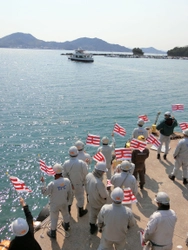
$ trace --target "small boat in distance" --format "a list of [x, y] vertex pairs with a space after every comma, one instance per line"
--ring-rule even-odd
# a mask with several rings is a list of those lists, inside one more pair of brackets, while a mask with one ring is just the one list
[[86, 62], [94, 62], [94, 60], [92, 54], [88, 53], [85, 53], [83, 49], [79, 49], [75, 50], [75, 53], [74, 53], [67, 58], [71, 60], [73, 61]]

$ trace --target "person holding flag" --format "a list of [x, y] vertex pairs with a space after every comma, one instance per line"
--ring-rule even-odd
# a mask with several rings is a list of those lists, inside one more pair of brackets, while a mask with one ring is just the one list
[[[138, 192], [138, 188], [136, 179], [135, 178], [131, 173], [130, 171], [134, 166], [134, 164], [126, 160], [124, 160], [120, 165], [121, 172], [119, 173], [115, 173], [111, 178], [111, 184], [115, 185], [114, 186], [114, 188], [119, 187], [123, 189], [125, 188], [129, 188], [131, 189], [134, 196], [136, 196]], [[125, 205], [131, 207], [131, 203], [130, 205]]]
[[165, 143], [165, 151], [163, 157], [165, 161], [169, 150], [170, 139], [170, 135], [172, 135], [176, 126], [178, 126], [177, 120], [173, 117], [171, 117], [171, 113], [168, 111], [164, 113], [164, 118], [156, 127], [156, 129], [160, 131], [160, 135], [159, 140], [161, 143], [157, 150], [157, 159], [160, 159], [160, 154], [163, 143]]
[[13, 250], [26, 250], [24, 249], [31, 250], [42, 250], [42, 249], [37, 241], [35, 240], [34, 235], [33, 217], [29, 209], [28, 205], [27, 205], [22, 197], [20, 197], [20, 203], [24, 211], [24, 212], [26, 219], [26, 220], [22, 218], [18, 218], [14, 221], [12, 222], [11, 227], [13, 234], [14, 232], [15, 238], [12, 240], [11, 241], [9, 247], [6, 249]]
[[67, 178], [63, 178], [62, 173], [63, 169], [61, 165], [56, 163], [53, 167], [54, 173], [55, 171], [54, 180], [52, 181], [46, 186], [44, 182], [44, 177], [41, 178], [41, 180], [44, 184], [41, 190], [43, 195], [45, 196], [49, 196], [50, 198], [50, 214], [51, 226], [51, 230], [47, 231], [47, 235], [52, 238], [56, 239], [56, 231], [59, 213], [59, 211], [60, 211], [63, 217], [64, 223], [63, 221], [62, 225], [66, 232], [70, 227], [70, 217], [68, 209], [68, 205], [70, 205], [72, 201], [72, 188], [70, 180]]
[[132, 227], [136, 224], [136, 221], [134, 217], [131, 209], [122, 205], [122, 202], [124, 198], [124, 194], [121, 188], [117, 187], [111, 192], [111, 194], [112, 204], [105, 204], [101, 209], [98, 216], [98, 221], [99, 231], [102, 232], [102, 236], [100, 242], [100, 244], [97, 250], [109, 249], [108, 250], [114, 249], [113, 246], [115, 246], [115, 249], [120, 250], [125, 249], [126, 242], [126, 238], [125, 237], [128, 229]]
[[145, 123], [143, 119], [139, 119], [137, 122], [138, 127], [133, 130], [132, 134], [132, 138], [138, 139], [137, 138], [139, 137], [137, 136], [143, 135], [146, 139], [148, 136], [148, 131], [143, 127], [144, 123]]
[[84, 143], [81, 141], [79, 140], [75, 142], [75, 146], [77, 147], [78, 151], [78, 159], [82, 160], [88, 164], [86, 165], [90, 165], [92, 161], [92, 157], [87, 153], [84, 151]]
[[[134, 149], [132, 152], [132, 157], [131, 162], [135, 164], [135, 168], [133, 174], [137, 180], [139, 174], [140, 188], [141, 189], [143, 189], [145, 182], [145, 170], [146, 172], [145, 165], [145, 161], [149, 156], [149, 150], [150, 149], [146, 148], [142, 151], [138, 150], [139, 149]], [[137, 139], [141, 141], [145, 141], [145, 137], [143, 135], [139, 135]]]
[[[112, 142], [109, 146], [109, 138], [105, 136], [102, 139], [102, 146], [99, 147], [97, 151], [98, 152], [102, 152], [102, 153], [105, 157], [106, 161], [106, 165], [108, 170], [107, 175], [107, 179], [110, 180], [111, 178], [111, 168], [113, 156], [115, 148], [115, 142], [114, 133], [113, 131], [111, 135], [112, 137]], [[110, 190], [110, 187], [107, 187], [108, 190]]]

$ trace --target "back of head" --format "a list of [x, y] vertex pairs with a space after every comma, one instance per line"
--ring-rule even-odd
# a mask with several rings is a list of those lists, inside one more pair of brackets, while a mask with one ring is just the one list
[[188, 129], [185, 129], [183, 132], [184, 136], [187, 137], [188, 137]]
[[155, 199], [154, 200], [155, 202], [165, 205], [169, 205], [170, 203], [170, 199], [168, 195], [164, 192], [158, 192]]
[[57, 174], [62, 174], [63, 169], [61, 165], [61, 164], [56, 163], [53, 167], [53, 169], [56, 175]]
[[106, 163], [104, 162], [97, 162], [95, 166], [95, 169], [99, 170], [103, 172], [107, 172], [108, 170], [106, 167]]
[[145, 137], [142, 135], [140, 135], [140, 137], [139, 135], [137, 139], [141, 141], [145, 141]]
[[104, 145], [108, 145], [109, 141], [109, 138], [106, 136], [104, 136], [101, 141], [102, 141], [103, 146]]
[[76, 140], [75, 146], [77, 147], [78, 151], [82, 151], [84, 148], [84, 143], [82, 141], [78, 140], [77, 142]]
[[23, 236], [26, 235], [29, 230], [29, 228], [28, 224], [26, 220], [22, 218], [20, 218], [16, 219], [16, 220], [12, 222], [11, 227], [12, 231], [15, 235], [21, 237], [19, 236]]
[[116, 203], [121, 203], [122, 202], [124, 198], [124, 194], [122, 189], [120, 187], [116, 187], [116, 189], [115, 187], [111, 193], [111, 199]]
[[78, 154], [78, 150], [76, 146], [71, 146], [69, 149], [69, 155], [72, 157], [76, 157]]
[[141, 127], [144, 125], [144, 120], [143, 119], [139, 119], [137, 122], [138, 126], [142, 126]]
[[120, 169], [123, 171], [130, 171], [131, 170], [133, 166], [132, 167], [132, 163], [128, 162], [130, 161], [124, 160], [120, 165]]

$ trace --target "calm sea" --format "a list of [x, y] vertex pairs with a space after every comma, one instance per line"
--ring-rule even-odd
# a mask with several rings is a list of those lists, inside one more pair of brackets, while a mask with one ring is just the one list
[[[15, 217], [24, 217], [18, 201], [18, 195], [9, 181], [8, 174], [15, 176], [24, 181], [34, 192], [27, 194], [23, 194], [33, 213], [34, 217], [38, 215], [41, 209], [47, 202], [47, 198], [42, 197], [40, 191], [40, 181], [41, 173], [38, 162], [39, 158], [45, 160], [48, 165], [52, 165], [56, 162], [63, 163], [68, 157], [68, 149], [79, 139], [85, 141], [88, 133], [110, 137], [115, 122], [124, 127], [128, 133], [125, 138], [115, 135], [117, 147], [123, 147], [126, 141], [130, 138], [132, 130], [136, 125], [138, 115], [147, 114], [150, 121], [145, 126], [151, 126], [154, 122], [158, 111], [162, 112], [159, 121], [163, 116], [164, 111], [171, 111], [171, 104], [183, 103], [186, 111], [173, 113], [180, 123], [187, 120], [188, 101], [187, 97], [188, 81], [188, 60], [145, 59], [123, 58], [112, 58], [100, 56], [94, 56], [94, 63], [88, 64], [69, 61], [67, 57], [59, 55], [64, 51], [40, 50], [26, 50], [0, 49], [0, 166], [0, 234], [2, 238], [11, 236], [8, 226]], [[86, 146], [86, 150], [93, 156], [96, 151], [96, 147]], [[48, 183], [53, 178], [47, 176], [46, 179]], [[93, 161], [91, 168], [95, 165]], [[178, 126], [177, 131], [181, 131]]]

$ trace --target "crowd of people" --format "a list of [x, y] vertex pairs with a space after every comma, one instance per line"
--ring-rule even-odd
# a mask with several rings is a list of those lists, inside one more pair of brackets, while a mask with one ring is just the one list
[[[49, 196], [50, 200], [50, 217], [51, 227], [47, 234], [51, 239], [56, 239], [56, 234], [59, 212], [61, 212], [63, 219], [62, 226], [66, 232], [70, 229], [70, 225], [71, 207], [74, 196], [77, 202], [78, 216], [82, 217], [88, 213], [89, 217], [90, 234], [94, 234], [98, 231], [102, 233], [98, 250], [110, 250], [112, 249], [121, 250], [125, 249], [127, 230], [135, 225], [136, 223], [130, 204], [123, 205], [124, 194], [123, 189], [130, 188], [133, 194], [137, 197], [138, 189], [137, 179], [138, 180], [140, 189], [144, 189], [146, 168], [145, 161], [149, 156], [149, 148], [145, 148], [142, 152], [136, 149], [132, 150], [132, 157], [131, 161], [125, 160], [120, 163], [112, 174], [112, 164], [116, 142], [112, 133], [112, 144], [107, 136], [102, 138], [102, 145], [98, 148], [97, 152], [101, 152], [105, 156], [106, 162], [97, 162], [90, 174], [87, 167], [92, 162], [92, 157], [84, 151], [84, 143], [80, 140], [68, 149], [70, 159], [65, 161], [62, 165], [57, 163], [52, 167], [55, 173], [53, 181], [46, 185], [44, 178], [40, 178], [43, 184], [41, 191], [44, 196]], [[157, 250], [161, 249], [166, 250], [172, 250], [172, 244], [173, 234], [177, 218], [175, 212], [170, 207], [170, 197], [164, 192], [158, 192], [156, 196], [155, 201], [158, 207], [157, 211], [152, 214], [143, 233], [143, 245], [149, 249]], [[12, 229], [16, 237], [11, 241], [9, 249], [29, 249], [41, 249], [39, 245], [34, 238], [32, 223], [32, 216], [28, 208], [23, 199], [20, 200], [26, 216], [26, 220], [19, 218], [12, 223]], [[175, 165], [173, 170], [169, 177], [172, 181], [175, 179], [178, 170], [182, 165], [183, 171], [183, 184], [187, 184], [188, 172], [188, 129], [183, 131], [184, 138], [179, 141], [174, 153]], [[177, 126], [177, 122], [175, 118], [171, 116], [170, 112], [164, 113], [164, 120], [157, 125], [160, 135], [159, 139], [161, 144], [157, 151], [157, 159], [160, 159], [161, 147], [164, 142], [165, 144], [164, 160], [166, 160], [169, 148], [170, 136], [173, 132], [175, 126]], [[140, 119], [137, 121], [138, 127], [133, 130], [132, 137], [145, 142], [149, 132], [143, 127], [144, 121]], [[103, 180], [104, 174], [114, 187], [113, 190], [105, 185]], [[84, 206], [86, 196], [88, 204], [88, 211]], [[107, 199], [111, 197], [111, 204], [107, 204]], [[29, 246], [25, 247], [26, 242], [29, 242]]]

